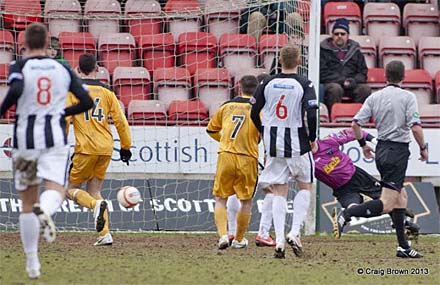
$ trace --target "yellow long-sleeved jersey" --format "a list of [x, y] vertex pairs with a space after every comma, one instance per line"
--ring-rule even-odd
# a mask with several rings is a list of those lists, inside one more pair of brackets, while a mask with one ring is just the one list
[[[237, 97], [223, 104], [216, 112], [211, 119], [207, 127], [208, 134], [215, 139], [220, 142], [218, 153], [227, 152], [254, 157], [258, 159], [258, 149], [259, 135], [257, 130], [250, 117], [251, 104], [249, 102], [250, 97], [244, 96], [242, 97]], [[223, 133], [220, 135], [220, 130]]]
[[[83, 82], [87, 85], [90, 95], [94, 102], [93, 108], [84, 113], [73, 116], [73, 122], [75, 137], [75, 153], [99, 155], [111, 155], [113, 151], [113, 138], [108, 120], [110, 114], [118, 133], [122, 149], [130, 149], [131, 145], [131, 135], [128, 123], [121, 109], [118, 101], [116, 95], [103, 84], [97, 80], [89, 79], [84, 79]], [[77, 99], [70, 92], [67, 101], [67, 106], [76, 103]]]

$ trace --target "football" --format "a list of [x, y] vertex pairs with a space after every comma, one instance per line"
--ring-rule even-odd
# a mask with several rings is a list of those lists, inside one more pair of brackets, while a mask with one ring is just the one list
[[130, 186], [124, 186], [118, 191], [117, 195], [117, 199], [120, 204], [126, 208], [131, 208], [135, 206], [140, 202], [142, 202], [141, 196], [139, 191], [136, 187]]

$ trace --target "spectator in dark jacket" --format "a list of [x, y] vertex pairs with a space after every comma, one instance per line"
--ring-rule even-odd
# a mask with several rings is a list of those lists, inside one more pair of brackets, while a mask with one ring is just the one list
[[349, 24], [346, 18], [341, 18], [336, 20], [332, 30], [332, 36], [322, 41], [320, 47], [320, 83], [324, 85], [325, 94], [324, 95], [324, 102], [327, 106], [330, 113], [333, 103], [342, 102], [342, 97], [348, 97], [351, 102], [363, 103], [371, 92], [371, 88], [366, 84], [367, 78], [367, 73], [368, 69], [366, 65], [365, 59], [361, 51], [358, 43], [349, 39]]

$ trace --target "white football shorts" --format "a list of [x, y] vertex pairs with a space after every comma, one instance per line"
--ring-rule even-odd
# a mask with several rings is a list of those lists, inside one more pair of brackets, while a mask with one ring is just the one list
[[312, 183], [314, 175], [314, 161], [310, 152], [298, 157], [287, 158], [279, 157], [267, 157], [265, 167], [258, 179], [259, 181], [259, 187], [263, 189], [271, 185], [276, 184], [285, 184], [289, 182], [289, 177], [294, 180], [298, 182], [307, 183]]
[[69, 155], [69, 145], [66, 146], [56, 147], [45, 149], [36, 149], [22, 150], [14, 149], [12, 154], [14, 175], [15, 188], [19, 191], [26, 190], [28, 186], [39, 185], [43, 179], [52, 181], [65, 187], [68, 175]]

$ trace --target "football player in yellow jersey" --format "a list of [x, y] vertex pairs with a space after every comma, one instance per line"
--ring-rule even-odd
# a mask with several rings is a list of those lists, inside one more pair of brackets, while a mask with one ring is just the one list
[[[79, 66], [78, 73], [88, 88], [95, 105], [87, 112], [72, 117], [75, 136], [75, 146], [70, 171], [68, 197], [80, 205], [93, 210], [96, 229], [99, 234], [98, 238], [94, 245], [98, 246], [105, 245], [111, 245], [113, 241], [109, 229], [107, 204], [101, 195], [101, 190], [106, 171], [111, 160], [114, 142], [108, 120], [110, 114], [119, 135], [121, 144], [120, 156], [122, 161], [128, 164], [131, 157], [131, 136], [128, 123], [121, 109], [115, 94], [96, 79], [97, 66], [95, 57], [90, 54], [82, 54], [79, 58]], [[68, 105], [74, 103], [76, 99], [72, 96], [68, 97]], [[86, 185], [86, 191], [79, 189], [84, 181]]]
[[258, 152], [259, 134], [257, 129], [250, 118], [251, 105], [249, 101], [255, 90], [258, 84], [257, 79], [253, 76], [244, 76], [240, 79], [241, 95], [231, 100], [224, 103], [216, 112], [211, 119], [207, 127], [207, 132], [211, 137], [220, 142], [219, 147], [216, 174], [214, 182], [213, 194], [216, 200], [214, 214], [219, 238], [218, 249], [225, 249], [229, 246], [229, 242], [227, 228], [227, 219], [226, 202], [228, 197], [235, 194], [241, 202], [241, 206], [237, 216], [237, 227], [234, 240], [231, 245], [234, 248], [247, 248], [248, 242], [244, 235], [248, 227], [251, 217], [252, 199], [257, 185], [258, 169]]

